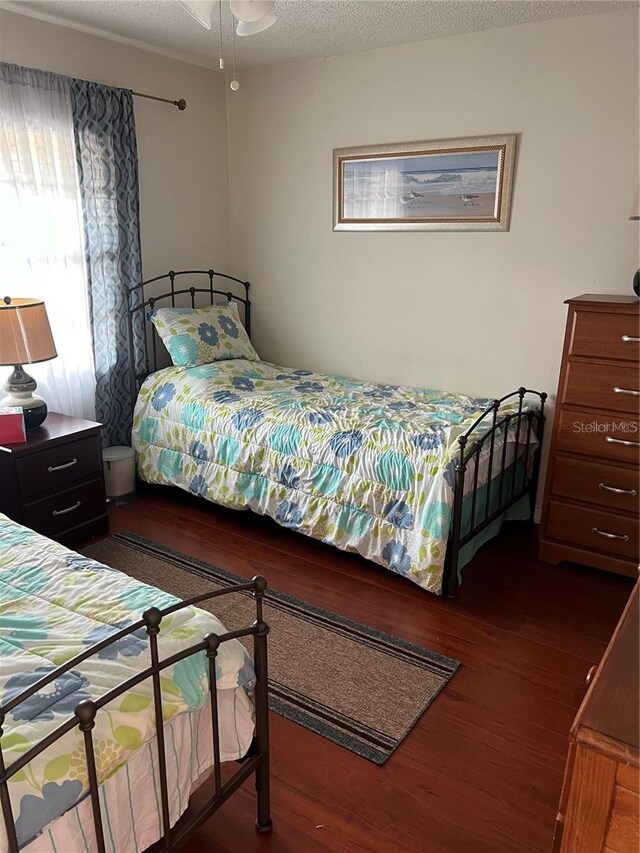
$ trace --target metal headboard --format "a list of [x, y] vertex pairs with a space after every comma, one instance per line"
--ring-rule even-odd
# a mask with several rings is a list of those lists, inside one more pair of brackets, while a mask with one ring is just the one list
[[[171, 307], [176, 307], [176, 297], [189, 294], [191, 307], [196, 308], [214, 304], [216, 296], [223, 296], [244, 306], [243, 319], [246, 332], [250, 337], [251, 304], [249, 298], [250, 283], [229, 275], [210, 269], [198, 270], [170, 271], [166, 274], [147, 279], [128, 291], [126, 295], [127, 305], [126, 317], [131, 401], [134, 406], [141, 382], [151, 373], [158, 369], [158, 333], [151, 323], [150, 347], [148, 334], [149, 314], [156, 306], [166, 300]], [[176, 289], [176, 279], [183, 276], [196, 277], [207, 276], [208, 282], [206, 287], [193, 285], [180, 289]], [[171, 288], [166, 292], [147, 297], [144, 288], [168, 279]], [[243, 286], [244, 296], [239, 296], [228, 290], [216, 288], [217, 278]], [[144, 355], [136, 360], [136, 348], [133, 342], [137, 339], [142, 343]], [[205, 305], [196, 305], [196, 294], [206, 294]]]

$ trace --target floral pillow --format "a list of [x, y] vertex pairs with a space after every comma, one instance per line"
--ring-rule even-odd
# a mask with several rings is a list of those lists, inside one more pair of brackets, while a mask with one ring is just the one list
[[189, 367], [213, 362], [219, 360], [240, 358], [251, 360], [260, 360], [247, 335], [238, 315], [237, 307], [232, 302], [200, 309], [188, 308], [160, 308], [153, 311], [150, 317], [170, 355], [174, 365]]

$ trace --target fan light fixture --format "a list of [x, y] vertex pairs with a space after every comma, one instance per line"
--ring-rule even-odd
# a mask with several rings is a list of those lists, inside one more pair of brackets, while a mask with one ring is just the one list
[[230, 9], [235, 18], [243, 22], [251, 23], [262, 19], [273, 11], [275, 0], [230, 0]]
[[269, 28], [277, 21], [277, 16], [270, 12], [262, 18], [259, 19], [253, 22], [248, 22], [241, 20], [238, 21], [236, 32], [238, 36], [248, 36], [257, 34]]

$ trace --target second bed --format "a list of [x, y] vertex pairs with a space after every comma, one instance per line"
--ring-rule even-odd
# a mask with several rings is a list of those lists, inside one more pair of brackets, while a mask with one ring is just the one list
[[[246, 358], [226, 358], [205, 364], [168, 367], [135, 377], [142, 382], [136, 401], [133, 429], [139, 476], [146, 482], [173, 485], [225, 506], [250, 509], [270, 516], [283, 525], [346, 550], [354, 551], [434, 593], [455, 594], [461, 568], [487, 538], [495, 534], [504, 518], [530, 518], [530, 499], [535, 491], [545, 395], [522, 388], [498, 400], [393, 385], [384, 385], [285, 367]], [[172, 292], [141, 301], [136, 311], [154, 310], [159, 300], [179, 296], [171, 273]], [[217, 293], [249, 306], [249, 301], [215, 289], [210, 270], [210, 288], [204, 290], [213, 302]], [[183, 290], [193, 301], [198, 288]], [[157, 364], [154, 339], [153, 367]]]

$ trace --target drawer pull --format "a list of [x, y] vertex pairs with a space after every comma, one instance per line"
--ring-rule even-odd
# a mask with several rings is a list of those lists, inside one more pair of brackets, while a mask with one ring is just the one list
[[632, 496], [636, 496], [637, 493], [635, 489], [627, 489], [609, 486], [602, 482], [597, 485], [599, 489], [617, 494]]
[[595, 665], [590, 668], [588, 672], [585, 680], [587, 685], [591, 685], [590, 684], [596, 671], [597, 667]]
[[621, 340], [624, 342], [640, 343], [640, 337], [632, 336], [625, 334], [626, 335], [622, 335]]
[[81, 505], [81, 501], [79, 499], [75, 504], [64, 509], [60, 510], [53, 510], [51, 514], [55, 517], [68, 514], [78, 509]]
[[614, 393], [635, 396], [640, 396], [640, 391], [635, 390], [631, 389], [627, 389], [616, 386], [613, 389]]
[[73, 458], [70, 462], [55, 466], [49, 466], [47, 470], [51, 473], [67, 469], [72, 467], [77, 464], [78, 461], [77, 458]]
[[626, 446], [633, 447], [640, 447], [640, 442], [620, 439], [615, 438], [611, 436], [606, 436], [606, 442], [613, 444]]
[[594, 526], [592, 529], [592, 533], [603, 537], [609, 539], [613, 539], [628, 542], [630, 537], [626, 534], [616, 534], [600, 530]]

